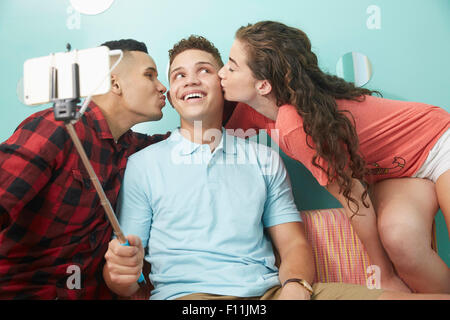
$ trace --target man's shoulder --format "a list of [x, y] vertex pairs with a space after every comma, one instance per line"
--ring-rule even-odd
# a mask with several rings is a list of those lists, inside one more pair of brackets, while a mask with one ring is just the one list
[[151, 145], [158, 143], [167, 139], [171, 134], [170, 130], [165, 134], [156, 134], [150, 135], [142, 133], [137, 132], [130, 130], [131, 143], [134, 148], [135, 148], [133, 153], [134, 153], [138, 152]]
[[36, 112], [29, 116], [21, 122], [18, 126], [15, 131], [22, 129], [26, 129], [32, 131], [34, 131], [39, 128], [44, 128], [42, 125], [44, 122], [46, 126], [54, 127], [53, 128], [59, 127], [63, 127], [64, 123], [61, 121], [56, 121], [54, 117], [53, 110], [52, 108], [48, 108], [43, 110]]
[[263, 174], [264, 175], [271, 175], [278, 170], [283, 170], [283, 162], [279, 154], [278, 149], [279, 151], [278, 145], [275, 145], [276, 149], [264, 143], [259, 142], [232, 136], [236, 139], [236, 143], [237, 157], [243, 161], [238, 163], [250, 164], [253, 165], [257, 165]]
[[5, 143], [9, 142], [23, 144], [36, 144], [36, 147], [50, 142], [55, 145], [59, 149], [63, 149], [64, 145], [69, 137], [64, 127], [64, 123], [61, 121], [56, 121], [54, 117], [52, 108], [48, 108], [30, 115], [18, 125], [13, 134]]
[[149, 159], [154, 159], [162, 156], [170, 150], [168, 148], [170, 143], [170, 139], [166, 139], [170, 136], [170, 132], [165, 135], [158, 135], [155, 141], [155, 136], [148, 136], [144, 134], [136, 133], [140, 136], [136, 136], [136, 138], [144, 139], [150, 143], [145, 147], [131, 155], [132, 156], [128, 157], [134, 161], [143, 161]]
[[227, 139], [235, 139], [237, 145], [241, 151], [246, 152], [250, 152], [251, 149], [259, 155], [266, 156], [268, 155], [273, 156], [279, 155], [278, 154], [277, 150], [274, 150], [272, 147], [265, 144], [268, 141], [256, 141], [252, 138], [248, 139], [233, 135], [227, 133]]
[[5, 160], [14, 161], [14, 155], [29, 159], [41, 168], [46, 167], [48, 164], [57, 165], [61, 163], [67, 149], [67, 142], [71, 139], [64, 127], [64, 123], [54, 120], [52, 109], [50, 108], [34, 113], [21, 122], [14, 132], [7, 140], [0, 144], [0, 154], [2, 157], [1, 161]]

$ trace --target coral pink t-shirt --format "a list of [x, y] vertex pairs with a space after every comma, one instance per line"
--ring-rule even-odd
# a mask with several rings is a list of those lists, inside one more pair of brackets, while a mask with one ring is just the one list
[[[336, 100], [338, 109], [350, 111], [355, 120], [357, 133], [359, 140], [361, 154], [365, 160], [370, 173], [366, 178], [372, 183], [385, 179], [413, 176], [423, 164], [432, 148], [441, 135], [450, 128], [450, 114], [442, 108], [422, 103], [392, 100], [371, 96], [365, 96], [365, 100], [361, 102], [349, 100]], [[234, 134], [243, 137], [248, 137], [251, 130], [244, 134], [249, 129], [266, 129], [268, 134], [278, 143], [280, 147], [287, 155], [303, 164], [313, 175], [322, 186], [326, 186], [329, 182], [324, 171], [312, 165], [312, 161], [315, 151], [306, 144], [306, 135], [303, 129], [303, 120], [293, 105], [284, 105], [280, 107], [276, 121], [271, 120], [260, 114], [246, 104], [239, 103], [225, 127], [229, 129], [244, 129], [239, 134], [239, 130]], [[317, 160], [322, 167], [327, 168], [326, 162], [321, 158]], [[309, 136], [308, 141], [314, 147], [312, 140]]]

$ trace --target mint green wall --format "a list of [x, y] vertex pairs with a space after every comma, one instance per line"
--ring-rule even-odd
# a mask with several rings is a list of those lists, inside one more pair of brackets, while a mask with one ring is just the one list
[[[107, 40], [126, 38], [134, 38], [145, 42], [157, 64], [162, 82], [167, 85], [166, 71], [168, 60], [167, 52], [175, 42], [191, 34], [200, 34], [214, 42], [226, 61], [236, 28], [248, 23], [266, 19], [277, 20], [304, 30], [309, 36], [322, 69], [335, 74], [335, 66], [340, 56], [350, 51], [357, 51], [369, 56], [375, 73], [366, 87], [381, 91], [386, 98], [425, 102], [441, 106], [450, 112], [450, 0], [444, 0], [291, 0], [225, 0], [158, 1], [148, 0], [116, 0], [108, 10], [98, 15], [91, 16], [79, 14], [70, 6], [69, 0], [0, 0], [0, 91], [0, 141], [7, 139], [19, 123], [30, 114], [45, 107], [27, 107], [18, 100], [16, 91], [22, 75], [22, 65], [26, 59], [64, 50], [67, 42], [71, 43], [73, 48], [83, 49], [95, 46]], [[283, 155], [292, 180], [296, 201], [300, 209], [322, 208], [339, 206], [301, 165]], [[175, 111], [169, 106], [164, 109], [164, 117], [160, 122], [137, 125], [136, 130], [149, 133], [165, 132], [177, 127], [179, 119]], [[450, 245], [446, 227], [441, 212], [437, 217], [439, 254], [450, 266]], [[368, 29], [366, 22], [373, 22], [373, 13], [366, 13], [370, 5], [376, 5], [380, 10], [380, 29]]]

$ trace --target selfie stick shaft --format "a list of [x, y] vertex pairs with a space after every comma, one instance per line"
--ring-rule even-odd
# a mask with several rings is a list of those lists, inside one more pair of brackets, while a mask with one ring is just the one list
[[105, 210], [108, 219], [120, 243], [124, 243], [127, 241], [124, 235], [121, 230], [120, 226], [110, 203], [106, 196], [97, 176], [94, 171], [90, 162], [80, 141], [78, 137], [72, 124], [70, 123], [66, 123], [66, 127], [69, 134], [79, 154], [84, 165], [88, 172], [90, 178], [100, 198], [100, 202]]
[[[52, 66], [50, 69], [50, 95], [51, 99], [54, 103], [53, 109], [54, 107], [55, 120], [64, 121], [68, 132], [85, 167], [100, 199], [100, 202], [106, 213], [109, 222], [113, 229], [114, 233], [117, 237], [119, 242], [125, 246], [129, 246], [129, 241], [125, 238], [110, 202], [107, 197], [93, 168], [78, 136], [71, 122], [76, 116], [75, 108], [80, 96], [79, 73], [79, 68], [78, 63], [73, 63], [72, 69], [73, 99], [58, 99], [58, 71], [56, 67]], [[142, 272], [137, 282], [141, 285], [146, 283]]]
[[[128, 240], [127, 240], [122, 232], [118, 221], [110, 203], [107, 197], [91, 164], [79, 139], [73, 126], [70, 122], [66, 122], [66, 127], [69, 134], [79, 154], [84, 165], [87, 170], [91, 180], [100, 198], [100, 202], [104, 209], [115, 234], [122, 245], [129, 246]], [[145, 279], [142, 273], [141, 274], [138, 281], [138, 284], [145, 283]]]

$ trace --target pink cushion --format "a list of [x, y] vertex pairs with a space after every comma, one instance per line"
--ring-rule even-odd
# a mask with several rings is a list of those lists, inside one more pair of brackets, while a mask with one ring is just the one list
[[342, 208], [337, 209], [327, 209], [304, 211], [300, 212], [305, 224], [308, 240], [312, 246], [316, 272], [315, 282], [340, 282], [366, 285], [366, 280], [369, 275], [365, 274], [370, 262], [367, 253], [352, 227]]

